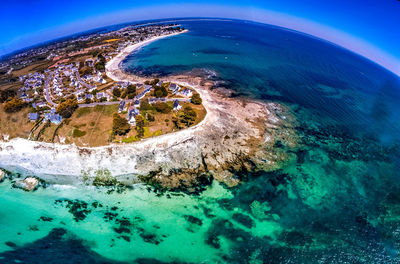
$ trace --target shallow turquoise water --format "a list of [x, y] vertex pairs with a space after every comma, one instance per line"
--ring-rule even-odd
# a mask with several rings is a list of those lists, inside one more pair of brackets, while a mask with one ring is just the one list
[[12, 263], [16, 259], [31, 263], [102, 263], [106, 262], [151, 263], [163, 262], [202, 263], [400, 263], [400, 191], [399, 185], [400, 91], [398, 78], [367, 60], [328, 43], [289, 31], [263, 25], [238, 22], [184, 22], [190, 33], [154, 42], [131, 56], [124, 64], [133, 72], [145, 74], [155, 72], [160, 75], [181, 73], [202, 74], [242, 96], [263, 100], [277, 100], [291, 108], [299, 123], [297, 131], [302, 140], [300, 148], [292, 149], [279, 142], [275, 145], [291, 154], [290, 159], [279, 171], [238, 175], [246, 181], [236, 188], [228, 189], [215, 182], [198, 196], [175, 193], [159, 193], [141, 184], [120, 192], [83, 186], [72, 187], [52, 186], [29, 193], [12, 188], [10, 179], [0, 183], [1, 202], [0, 207], [0, 263]]

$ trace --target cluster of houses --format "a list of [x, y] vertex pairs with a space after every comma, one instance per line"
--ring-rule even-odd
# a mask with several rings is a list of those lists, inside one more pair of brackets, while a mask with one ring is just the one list
[[33, 72], [35, 73], [31, 73], [19, 77], [20, 82], [23, 82], [23, 86], [20, 90], [19, 98], [23, 100], [25, 102], [32, 102], [34, 97], [38, 96], [39, 94], [38, 89], [42, 87], [43, 83], [44, 83], [45, 75], [37, 72]]
[[[12, 71], [13, 69], [12, 65], [18, 66], [23, 65], [24, 67], [35, 61], [35, 56], [47, 55], [47, 60], [52, 60], [55, 64], [50, 67], [42, 73], [35, 72], [19, 77], [19, 80], [24, 84], [17, 95], [26, 102], [31, 103], [37, 113], [30, 113], [28, 117], [30, 121], [36, 121], [42, 118], [56, 124], [60, 124], [63, 118], [56, 113], [54, 108], [55, 104], [45, 96], [43, 97], [42, 90], [46, 90], [44, 94], [49, 93], [56, 99], [65, 98], [71, 95], [75, 95], [80, 103], [86, 103], [88, 98], [91, 102], [96, 101], [110, 101], [112, 97], [112, 89], [116, 88], [124, 89], [130, 84], [126, 82], [119, 82], [110, 90], [94, 93], [93, 91], [97, 89], [97, 85], [107, 84], [101, 72], [95, 70], [95, 65], [98, 59], [85, 59], [85, 65], [93, 69], [93, 73], [80, 76], [79, 71], [80, 64], [70, 57], [78, 56], [87, 53], [91, 50], [98, 49], [106, 50], [111, 44], [104, 44], [104, 38], [122, 39], [117, 48], [112, 50], [108, 49], [104, 57], [109, 60], [127, 46], [153, 37], [162, 35], [171, 32], [171, 25], [154, 25], [142, 26], [134, 25], [123, 28], [119, 30], [82, 36], [74, 39], [56, 43], [43, 47], [34, 49], [15, 55], [6, 62], [1, 62], [0, 67], [6, 67]], [[136, 123], [135, 118], [139, 113], [140, 100], [144, 98], [153, 88], [151, 85], [141, 84], [137, 84], [137, 89], [143, 89], [132, 101], [126, 109], [128, 121], [133, 125]], [[96, 42], [96, 40], [101, 40], [101, 44], [97, 46], [93, 46], [70, 52], [69, 47], [75, 43], [80, 42]], [[172, 94], [190, 97], [192, 92], [188, 89], [182, 89], [177, 84], [172, 84], [168, 87]], [[174, 110], [179, 110], [181, 99], [177, 100], [170, 98], [149, 98], [149, 103], [164, 102], [174, 100]], [[125, 101], [120, 101], [120, 108], [125, 109]], [[157, 85], [161, 86], [164, 82], [160, 81]]]
[[[44, 120], [52, 123], [58, 125], [62, 122], [62, 118], [61, 115], [57, 114], [55, 109], [51, 109], [50, 111], [46, 111], [44, 114]], [[36, 112], [37, 113], [30, 113], [28, 114], [28, 118], [31, 122], [35, 122], [39, 120], [40, 118], [40, 113]]]
[[[140, 100], [144, 98], [154, 87], [150, 85], [137, 84], [137, 87], [143, 87], [143, 91], [137, 95], [135, 97], [131, 102], [123, 100], [119, 103], [118, 113], [127, 112], [126, 118], [131, 125], [134, 126], [136, 125], [136, 116], [140, 114], [139, 108], [140, 106]], [[149, 104], [152, 104], [162, 102], [166, 102], [173, 101], [173, 111], [179, 111], [182, 107], [181, 102], [190, 102], [190, 98], [172, 98], [162, 97], [164, 98], [149, 97], [147, 99]], [[192, 96], [192, 91], [186, 88], [179, 92], [181, 88], [178, 84], [170, 84], [169, 88], [173, 94], [181, 94], [187, 97]], [[162, 80], [156, 85], [162, 85]]]

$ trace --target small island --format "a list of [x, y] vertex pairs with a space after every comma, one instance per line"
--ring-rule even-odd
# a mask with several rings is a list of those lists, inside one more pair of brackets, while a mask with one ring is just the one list
[[206, 114], [200, 95], [192, 88], [156, 78], [150, 80], [118, 81], [107, 74], [106, 66], [128, 48], [131, 51], [157, 39], [187, 32], [177, 24], [166, 25], [132, 26], [110, 32], [93, 34], [32, 50], [10, 59], [3, 67], [8, 69], [6, 74], [2, 75], [0, 87], [1, 98], [0, 121], [0, 134], [4, 140], [20, 137], [35, 141], [66, 144], [74, 144], [78, 146], [93, 147], [107, 145], [111, 143], [129, 143], [184, 129], [199, 124]]

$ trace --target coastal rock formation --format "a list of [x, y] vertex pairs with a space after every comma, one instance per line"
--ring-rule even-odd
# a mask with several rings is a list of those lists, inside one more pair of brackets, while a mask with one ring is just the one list
[[39, 183], [38, 179], [32, 177], [28, 177], [23, 180], [18, 181], [14, 183], [14, 187], [23, 189], [23, 190], [27, 191], [31, 191], [35, 189], [38, 185]]
[[2, 170], [0, 170], [0, 182], [4, 179], [5, 175], [5, 172]]

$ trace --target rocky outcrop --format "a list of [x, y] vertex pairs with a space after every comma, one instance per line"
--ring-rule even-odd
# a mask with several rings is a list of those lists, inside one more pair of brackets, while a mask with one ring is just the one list
[[5, 178], [5, 172], [4, 171], [0, 169], [0, 182], [4, 180], [3, 179]]
[[14, 183], [14, 187], [22, 189], [26, 191], [32, 191], [38, 186], [39, 182], [39, 180], [33, 177], [28, 177], [23, 180], [17, 181]]

